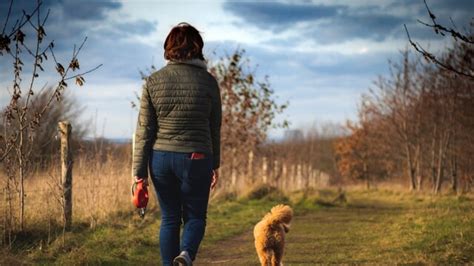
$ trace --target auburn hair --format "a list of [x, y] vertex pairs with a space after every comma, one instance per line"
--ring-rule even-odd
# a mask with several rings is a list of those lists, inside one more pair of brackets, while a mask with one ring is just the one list
[[164, 58], [168, 60], [183, 61], [183, 60], [198, 59], [204, 60], [203, 56], [202, 51], [204, 45], [203, 40], [198, 30], [186, 22], [183, 22], [172, 28], [166, 39], [164, 43]]

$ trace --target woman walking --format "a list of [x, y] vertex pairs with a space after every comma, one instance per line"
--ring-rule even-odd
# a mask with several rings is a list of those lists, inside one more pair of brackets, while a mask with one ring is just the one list
[[[208, 71], [202, 52], [204, 43], [198, 31], [192, 26], [186, 23], [180, 23], [171, 30], [164, 43], [164, 56], [167, 61], [165, 66], [148, 77], [143, 89], [136, 132], [133, 165], [134, 178], [147, 180], [149, 167], [151, 179], [157, 194], [161, 212], [161, 225], [159, 237], [161, 254], [163, 265], [192, 265], [205, 232], [208, 201], [210, 190], [217, 184], [220, 155], [221, 100], [217, 81]], [[182, 237], [180, 241], [180, 232], [182, 222], [184, 222]]]

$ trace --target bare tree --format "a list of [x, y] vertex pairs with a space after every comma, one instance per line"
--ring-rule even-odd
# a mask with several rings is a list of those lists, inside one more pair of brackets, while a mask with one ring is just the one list
[[[50, 14], [50, 9], [43, 15], [42, 10], [43, 3], [39, 0], [32, 11], [24, 10], [19, 19], [15, 21], [11, 30], [7, 31], [8, 22], [12, 15], [11, 11], [15, 1], [11, 0], [0, 36], [0, 55], [7, 61], [6, 57], [13, 59], [12, 87], [10, 92], [10, 100], [3, 113], [3, 119], [4, 130], [0, 135], [0, 162], [4, 162], [8, 175], [6, 187], [11, 188], [13, 184], [18, 185], [19, 207], [19, 231], [23, 230], [24, 226], [25, 193], [24, 184], [30, 156], [37, 138], [38, 129], [44, 121], [43, 117], [51, 107], [61, 100], [68, 83], [73, 80], [81, 87], [84, 83], [84, 75], [98, 69], [101, 65], [87, 71], [78, 73], [80, 66], [78, 57], [87, 39], [86, 37], [78, 47], [74, 46], [72, 55], [64, 67], [55, 56], [54, 49], [55, 45], [54, 41], [46, 41], [47, 32], [45, 26]], [[32, 108], [32, 104], [39, 103], [35, 100], [38, 84], [38, 77], [47, 73], [45, 62], [51, 58], [55, 62], [53, 72], [57, 72], [57, 77], [51, 93], [46, 100], [39, 105]], [[31, 63], [31, 73], [25, 72], [23, 68]], [[34, 32], [30, 37], [27, 32]]]
[[[391, 74], [386, 77], [380, 77], [375, 84], [375, 89], [370, 90], [369, 97], [362, 100], [362, 121], [360, 127], [349, 127], [351, 134], [339, 147], [339, 153], [349, 159], [338, 166], [342, 174], [357, 175], [367, 178], [362, 167], [363, 163], [382, 166], [387, 170], [378, 172], [387, 174], [391, 178], [408, 177], [410, 190], [420, 190], [425, 176], [431, 176], [432, 191], [437, 195], [442, 189], [442, 184], [449, 180], [453, 191], [458, 192], [460, 180], [465, 184], [470, 184], [473, 173], [470, 158], [474, 150], [472, 141], [474, 118], [471, 111], [474, 104], [474, 80], [467, 78], [459, 78], [458, 74], [442, 68], [436, 68], [431, 65], [420, 65], [418, 58], [411, 58], [408, 52], [404, 52], [400, 63], [390, 63]], [[443, 56], [442, 61], [447, 62], [454, 60], [460, 55], [472, 53], [469, 46], [454, 45], [452, 50]], [[403, 169], [404, 171], [391, 171], [394, 169]], [[372, 158], [366, 154], [376, 154]], [[363, 135], [364, 127], [367, 133]]]
[[[383, 98], [377, 103], [379, 107], [383, 106], [388, 108], [386, 115], [388, 119], [385, 125], [389, 132], [394, 132], [392, 141], [396, 140], [399, 144], [404, 158], [406, 167], [410, 182], [410, 190], [416, 190], [416, 178], [421, 149], [420, 132], [420, 124], [422, 120], [422, 112], [413, 112], [416, 107], [414, 104], [417, 100], [420, 94], [420, 89], [419, 84], [416, 79], [418, 63], [417, 59], [411, 61], [408, 50], [402, 53], [402, 60], [401, 64], [390, 62], [391, 75], [389, 79], [380, 79], [376, 84]], [[382, 111], [377, 114], [383, 115]]]

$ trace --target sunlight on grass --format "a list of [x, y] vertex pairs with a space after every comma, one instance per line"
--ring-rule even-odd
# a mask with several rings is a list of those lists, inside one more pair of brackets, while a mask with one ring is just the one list
[[[223, 249], [237, 237], [241, 240], [232, 252], [236, 265], [253, 265], [258, 262], [255, 254], [251, 232], [255, 223], [276, 203], [287, 203], [292, 205], [296, 214], [288, 237], [284, 261], [287, 265], [310, 264], [347, 264], [381, 263], [400, 264], [460, 264], [473, 262], [474, 255], [474, 200], [468, 196], [435, 196], [378, 190], [345, 192], [341, 201], [341, 193], [335, 190], [299, 191], [286, 196], [270, 189], [265, 193], [248, 194], [244, 197], [231, 200], [213, 200], [210, 205], [206, 233], [198, 259], [198, 266], [219, 258], [209, 257], [209, 251]], [[64, 242], [60, 236], [48, 245], [36, 243], [31, 244], [28, 251], [14, 251], [3, 259], [4, 262], [14, 262], [48, 264], [110, 264], [117, 265], [132, 264], [155, 265], [160, 262], [158, 236], [159, 225], [159, 212], [155, 210], [147, 215], [143, 221], [135, 215], [123, 214], [111, 217], [108, 223], [92, 229], [85, 224], [76, 224], [74, 231], [65, 235]]]

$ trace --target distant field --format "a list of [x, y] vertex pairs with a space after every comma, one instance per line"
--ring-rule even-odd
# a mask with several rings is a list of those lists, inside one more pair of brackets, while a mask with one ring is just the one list
[[[279, 202], [289, 203], [294, 207], [296, 214], [290, 233], [284, 259], [285, 265], [324, 264], [418, 264], [457, 264], [472, 263], [474, 259], [474, 200], [469, 196], [444, 196], [436, 197], [388, 191], [350, 191], [346, 193], [347, 202], [332, 202], [339, 194], [332, 190], [301, 192], [285, 196], [277, 191], [258, 191], [248, 197], [236, 200], [215, 201], [211, 204], [206, 235], [195, 265], [258, 265], [258, 260], [253, 247], [253, 239], [251, 233], [253, 226], [270, 207]], [[23, 263], [58, 264], [135, 264], [156, 265], [160, 261], [157, 234], [159, 227], [159, 215], [156, 211], [143, 221], [127, 214], [110, 217], [110, 223], [90, 230], [86, 226], [76, 225], [74, 232], [66, 234], [63, 245], [62, 239], [57, 239], [48, 246], [31, 243], [27, 251], [24, 249], [11, 252], [3, 251], [1, 264]]]

